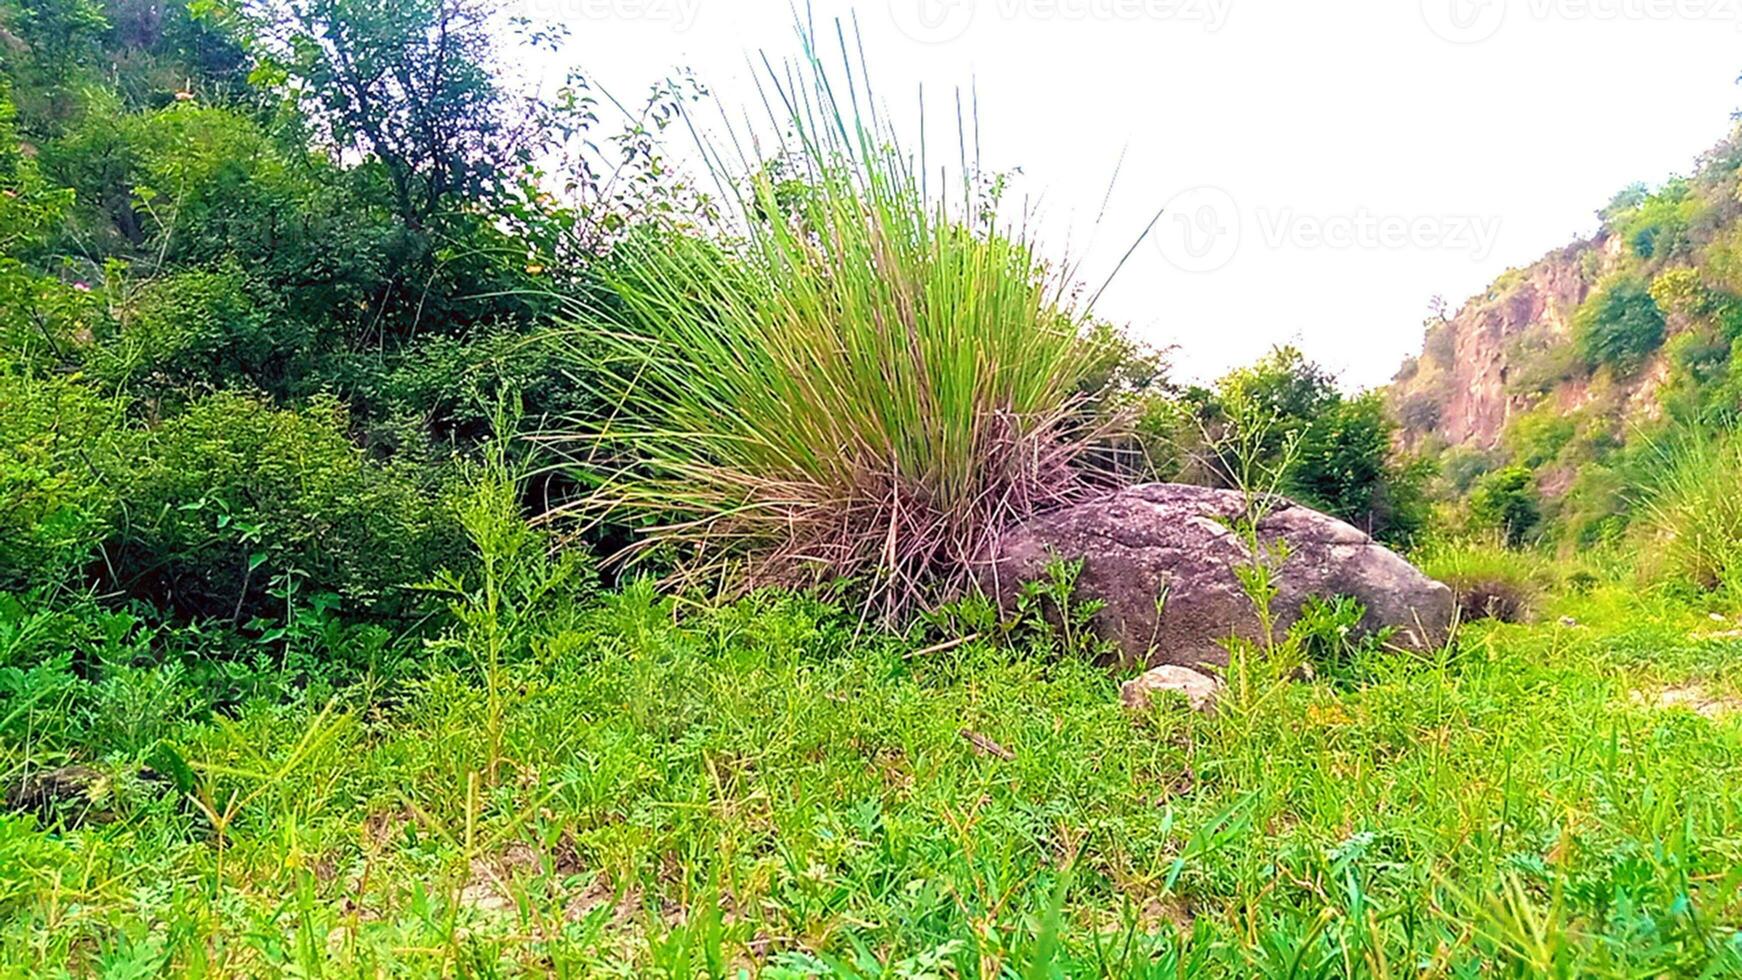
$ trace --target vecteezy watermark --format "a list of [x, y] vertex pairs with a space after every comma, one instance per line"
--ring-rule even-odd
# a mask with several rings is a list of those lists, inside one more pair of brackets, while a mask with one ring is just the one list
[[1641, 23], [1681, 21], [1727, 22], [1742, 31], [1742, 0], [1420, 0], [1423, 17], [1431, 31], [1446, 40], [1462, 44], [1472, 44], [1494, 37], [1514, 12], [1542, 22], [1553, 20]]
[[1231, 262], [1239, 250], [1243, 234], [1243, 215], [1233, 196], [1222, 188], [1202, 184], [1174, 195], [1164, 206], [1161, 215], [1150, 231], [1152, 241], [1167, 261], [1182, 271], [1200, 273], [1215, 271]]
[[1497, 33], [1504, 23], [1507, 13], [1506, 0], [1420, 0], [1423, 18], [1432, 32], [1449, 42], [1470, 44], [1485, 40]]
[[1259, 244], [1272, 251], [1347, 250], [1410, 250], [1463, 252], [1474, 262], [1489, 259], [1497, 244], [1502, 222], [1498, 216], [1456, 215], [1389, 215], [1362, 208], [1335, 214], [1305, 214], [1288, 207], [1243, 210], [1227, 190], [1207, 185], [1184, 190], [1169, 201], [1149, 234], [1156, 248], [1171, 265], [1188, 273], [1209, 273], [1232, 263], [1252, 230]]
[[1110, 23], [1132, 23], [1142, 21], [1168, 21], [1198, 24], [1207, 32], [1219, 31], [1226, 23], [1234, 0], [887, 0], [892, 19], [898, 29], [920, 43], [939, 44], [959, 39], [981, 14], [1005, 20], [1084, 21]]
[[1259, 209], [1255, 214], [1261, 240], [1272, 249], [1442, 250], [1466, 253], [1473, 261], [1483, 261], [1492, 254], [1500, 232], [1500, 216], [1452, 215], [1381, 215], [1362, 207], [1349, 214], [1325, 215], [1300, 215], [1289, 209]]
[[700, 10], [701, 0], [520, 0], [519, 6], [527, 15], [539, 20], [561, 22], [576, 20], [605, 21], [642, 21], [668, 24], [674, 32], [685, 32], [694, 25]]

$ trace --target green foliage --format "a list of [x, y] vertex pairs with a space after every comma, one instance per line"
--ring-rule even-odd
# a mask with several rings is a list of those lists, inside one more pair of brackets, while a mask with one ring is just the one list
[[1516, 623], [1530, 620], [1555, 582], [1552, 567], [1540, 555], [1510, 547], [1501, 539], [1495, 538], [1436, 542], [1414, 556], [1418, 565], [1428, 576], [1449, 586], [1455, 594], [1461, 620], [1465, 622], [1487, 619]]
[[1573, 326], [1575, 342], [1590, 367], [1608, 366], [1623, 374], [1636, 370], [1664, 341], [1665, 320], [1645, 283], [1637, 279], [1623, 278], [1604, 284], [1574, 314]]
[[1484, 475], [1475, 482], [1468, 499], [1470, 515], [1475, 527], [1498, 533], [1509, 546], [1518, 546], [1535, 529], [1540, 518], [1540, 509], [1532, 472], [1523, 466], [1509, 466]]
[[1371, 679], [1372, 660], [1384, 658], [1388, 632], [1368, 632], [1361, 627], [1366, 611], [1358, 601], [1346, 596], [1325, 597], [1311, 596], [1303, 603], [1298, 618], [1288, 627], [1288, 642], [1299, 647], [1314, 675], [1342, 687], [1353, 687]]
[[126, 484], [127, 520], [116, 529], [115, 575], [129, 591], [191, 615], [280, 620], [294, 596], [333, 594], [347, 611], [387, 616], [406, 613], [418, 604], [403, 586], [428, 578], [439, 567], [461, 567], [462, 542], [439, 497], [436, 475], [407, 465], [372, 463], [346, 438], [344, 413], [330, 401], [302, 411], [280, 411], [240, 396], [219, 393], [195, 403], [186, 412], [147, 433]]
[[1742, 440], [1731, 433], [1712, 435], [1696, 432], [1664, 443], [1658, 450], [1658, 478], [1646, 495], [1643, 551], [1653, 572], [1709, 589], [1722, 589], [1732, 593], [1742, 587], [1742, 495], [1736, 491], [1742, 480]]
[[304, 366], [312, 338], [307, 323], [291, 318], [278, 304], [271, 290], [232, 264], [214, 271], [187, 270], [145, 282], [128, 299], [117, 320], [113, 336], [87, 356], [89, 371], [98, 379], [159, 403], [206, 392], [257, 385], [269, 391], [285, 392]]
[[806, 194], [784, 194], [766, 170], [751, 176], [741, 205], [749, 239], [728, 245], [653, 229], [620, 244], [602, 275], [622, 306], [583, 314], [580, 331], [604, 350], [614, 406], [606, 424], [580, 434], [605, 452], [598, 506], [665, 523], [646, 541], [679, 547], [690, 582], [725, 580], [727, 590], [849, 577], [869, 589], [870, 603], [886, 621], [949, 599], [975, 580], [977, 563], [998, 532], [1040, 509], [1073, 499], [1088, 488], [1078, 466], [1091, 441], [1079, 393], [1095, 351], [1081, 339], [1088, 317], [1070, 307], [1068, 284], [1046, 270], [1028, 242], [985, 220], [969, 185], [962, 201], [928, 198], [893, 134], [864, 118], [813, 60], [794, 92], [780, 76], [769, 80], [790, 107], [814, 99], [824, 122], [802, 113], [782, 121], [803, 133], [804, 150], [787, 164], [805, 175]]
[[1551, 401], [1545, 401], [1528, 411], [1518, 415], [1509, 421], [1503, 433], [1503, 440], [1514, 461], [1528, 469], [1535, 469], [1556, 460], [1562, 452], [1579, 434], [1580, 427], [1579, 420]]
[[1453, 446], [1444, 451], [1439, 458], [1440, 477], [1450, 490], [1453, 496], [1461, 497], [1469, 491], [1477, 479], [1496, 468], [1495, 454], [1464, 446]]
[[1392, 448], [1396, 427], [1386, 413], [1380, 394], [1369, 393], [1351, 398], [1340, 398], [1322, 411], [1305, 430], [1287, 482], [1288, 489], [1303, 500], [1328, 512], [1348, 519], [1384, 540], [1405, 544], [1426, 525], [1426, 463], [1393, 461]]
[[600, 414], [602, 400], [596, 386], [598, 369], [584, 349], [577, 354], [571, 332], [559, 328], [523, 329], [500, 325], [482, 326], [459, 336], [433, 334], [411, 341], [394, 357], [384, 359], [367, 353], [339, 356], [326, 363], [341, 388], [353, 393], [368, 444], [401, 452], [427, 440], [450, 447], [466, 447], [494, 432], [492, 410], [505, 396], [514, 396], [524, 411], [523, 427], [541, 430]]
[[[1191, 389], [1140, 424], [1140, 430], [1162, 448], [1150, 451], [1151, 458], [1162, 458], [1169, 449], [1202, 463], [1208, 472], [1198, 474], [1181, 465], [1163, 476], [1207, 481], [1225, 486], [1241, 486], [1240, 467], [1254, 461], [1270, 467], [1288, 460], [1278, 489], [1394, 543], [1405, 544], [1425, 525], [1428, 507], [1425, 489], [1431, 464], [1398, 456], [1392, 447], [1398, 426], [1388, 415], [1379, 392], [1347, 397], [1336, 388], [1334, 377], [1295, 348], [1282, 346], [1251, 366], [1230, 372], [1211, 390]], [[1238, 419], [1264, 419], [1257, 444], [1224, 437], [1239, 426]]]
[[521, 143], [531, 137], [495, 70], [496, 46], [489, 30], [490, 6], [465, 0], [327, 0], [303, 5], [260, 0], [239, 6], [240, 20], [254, 62], [253, 79], [293, 103], [323, 141], [342, 152], [377, 161], [387, 177], [394, 209], [409, 230], [421, 231], [455, 199], [486, 199], [518, 174], [539, 146]]
[[0, 369], [0, 592], [63, 584], [95, 560], [117, 505], [119, 490], [111, 481], [127, 460], [114, 435], [121, 418], [120, 407], [69, 378], [39, 381]]
[[1607, 208], [1604, 217], [1638, 257], [1648, 260], [1672, 258], [1684, 254], [1691, 244], [1690, 230], [1706, 206], [1692, 182], [1681, 178], [1671, 180], [1656, 192], [1642, 197], [1626, 192]]
[[[1163, 708], [1132, 717], [1119, 706], [1114, 678], [1090, 662], [976, 641], [929, 653], [859, 629], [855, 613], [782, 594], [683, 613], [642, 584], [589, 605], [522, 618], [504, 635], [498, 725], [485, 724], [494, 697], [470, 657], [437, 664], [371, 707], [351, 691], [205, 711], [168, 670], [114, 674], [112, 728], [59, 727], [47, 700], [96, 696], [87, 685], [38, 700], [32, 722], [52, 726], [53, 752], [111, 750], [102, 822], [0, 817], [0, 959], [83, 975], [124, 963], [191, 973], [221, 949], [227, 971], [423, 976], [471, 962], [499, 972], [693, 976], [720, 962], [771, 976], [981, 974], [988, 961], [1017, 976], [1039, 962], [1066, 976], [1231, 976], [1409, 972], [1425, 961], [1452, 975], [1725, 975], [1739, 967], [1733, 853], [1742, 825], [1728, 789], [1739, 776], [1725, 665], [1737, 649], [1700, 612], [1599, 582], [1581, 596], [1554, 598], [1540, 625], [1473, 624], [1455, 656], [1360, 650], [1342, 677], [1266, 681], [1242, 700], [1230, 689], [1210, 716]], [[133, 745], [169, 745], [185, 761], [199, 804], [180, 805], [167, 780], [138, 779]], [[1326, 602], [1312, 632], [1329, 644], [1354, 608]], [[0, 650], [24, 620], [0, 607]], [[1710, 699], [1678, 705], [1666, 695], [1694, 684]], [[10, 764], [40, 763], [9, 741]], [[1569, 828], [1567, 812], [1603, 815]]]

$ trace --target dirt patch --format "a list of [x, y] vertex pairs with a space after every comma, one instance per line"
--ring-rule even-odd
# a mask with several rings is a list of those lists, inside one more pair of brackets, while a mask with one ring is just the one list
[[1714, 692], [1699, 684], [1685, 684], [1654, 691], [1635, 691], [1632, 698], [1635, 703], [1648, 708], [1665, 710], [1678, 708], [1691, 711], [1703, 717], [1716, 720], [1742, 715], [1742, 698]]

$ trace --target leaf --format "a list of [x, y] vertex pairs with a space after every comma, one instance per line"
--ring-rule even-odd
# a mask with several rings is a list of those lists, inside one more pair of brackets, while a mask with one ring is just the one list
[[151, 769], [169, 778], [179, 793], [190, 796], [196, 788], [197, 777], [180, 752], [170, 743], [160, 741], [146, 757], [145, 762]]

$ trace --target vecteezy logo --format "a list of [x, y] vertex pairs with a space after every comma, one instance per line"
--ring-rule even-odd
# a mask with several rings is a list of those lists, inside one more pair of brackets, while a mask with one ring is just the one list
[[1168, 201], [1151, 232], [1156, 247], [1168, 262], [1183, 271], [1195, 273], [1211, 272], [1228, 264], [1239, 250], [1242, 233], [1242, 220], [1238, 205], [1228, 191], [1212, 186], [1199, 186], [1181, 192]]
[[1471, 44], [1486, 40], [1498, 32], [1506, 17], [1506, 0], [1421, 0], [1421, 12], [1430, 30], [1443, 39], [1454, 43]]
[[888, 0], [891, 17], [900, 31], [918, 42], [930, 44], [946, 43], [960, 37], [972, 23], [975, 11], [975, 0]]

